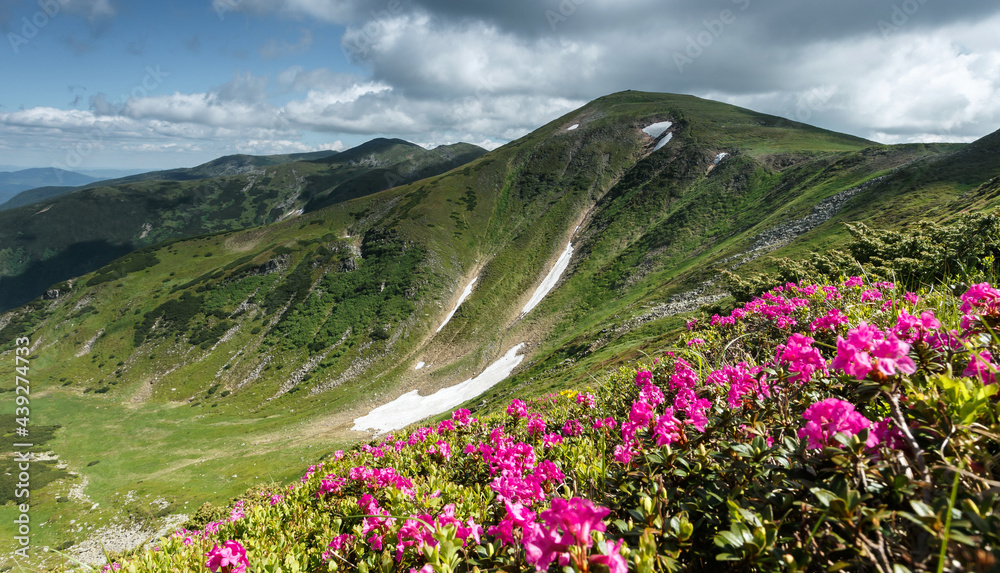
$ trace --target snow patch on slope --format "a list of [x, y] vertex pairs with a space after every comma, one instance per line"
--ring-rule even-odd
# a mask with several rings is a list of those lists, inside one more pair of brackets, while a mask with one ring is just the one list
[[545, 296], [554, 288], [561, 276], [568, 266], [573, 253], [573, 246], [570, 242], [560, 256], [553, 267], [537, 288], [522, 311], [520, 316], [523, 317], [542, 301]]
[[423, 361], [419, 361], [415, 366], [414, 370], [418, 370], [422, 369], [425, 365], [425, 362]]
[[570, 126], [565, 130], [567, 131], [571, 131], [576, 129], [580, 126], [579, 125], [578, 123]]
[[651, 137], [655, 139], [660, 137], [664, 132], [672, 126], [672, 122], [668, 121], [663, 122], [658, 122], [646, 127], [642, 131]]
[[481, 394], [510, 375], [514, 368], [523, 360], [524, 356], [517, 353], [525, 347], [523, 342], [513, 347], [503, 356], [490, 365], [478, 375], [454, 386], [444, 388], [428, 396], [420, 396], [417, 390], [413, 390], [388, 403], [374, 409], [365, 416], [355, 419], [352, 430], [358, 431], [374, 430], [379, 433], [397, 430], [428, 417], [448, 411]]
[[653, 150], [654, 152], [660, 149], [666, 145], [672, 138], [673, 132], [666, 134], [656, 145]]
[[437, 328], [436, 333], [441, 331], [454, 315], [462, 303], [471, 293], [474, 285], [478, 279], [478, 276], [472, 279], [463, 292], [455, 306], [446, 317], [442, 324]]
[[718, 165], [724, 158], [728, 156], [728, 153], [724, 152], [718, 154], [715, 158], [713, 164]]

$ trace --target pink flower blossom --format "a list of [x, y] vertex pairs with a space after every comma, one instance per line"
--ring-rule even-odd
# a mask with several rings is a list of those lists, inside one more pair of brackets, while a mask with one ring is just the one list
[[866, 302], [876, 300], [881, 300], [883, 295], [880, 291], [873, 289], [868, 289], [863, 292], [861, 298], [861, 302]]
[[789, 377], [790, 381], [802, 384], [810, 381], [817, 370], [826, 373], [826, 363], [818, 349], [811, 346], [815, 339], [799, 333], [794, 333], [789, 338], [786, 344], [777, 346], [777, 365], [787, 365], [789, 371], [795, 374]]
[[582, 393], [577, 395], [576, 399], [576, 403], [583, 405], [590, 409], [596, 408], [597, 398], [594, 394], [590, 393]]
[[[808, 438], [808, 448], [815, 449], [827, 446], [837, 445], [833, 437], [840, 432], [852, 437], [861, 430], [872, 426], [872, 422], [856, 411], [853, 404], [834, 398], [829, 398], [820, 402], [816, 402], [807, 408], [803, 415], [807, 422], [805, 426], [798, 431], [799, 438]], [[866, 442], [869, 448], [878, 444], [878, 437], [871, 431]]]
[[606, 532], [606, 526], [602, 520], [611, 512], [607, 508], [595, 505], [591, 500], [577, 497], [567, 500], [558, 497], [553, 499], [550, 509], [542, 512], [539, 517], [551, 528], [559, 529], [565, 534], [572, 536], [577, 546], [589, 548], [594, 543], [590, 534], [594, 531]]
[[529, 434], [534, 435], [545, 431], [546, 425], [544, 418], [540, 415], [534, 413], [529, 419], [527, 425], [527, 430]]
[[518, 399], [514, 399], [508, 407], [506, 411], [507, 414], [515, 416], [519, 418], [523, 418], [528, 416], [528, 409], [526, 404], [522, 401]]
[[[537, 571], [546, 571], [553, 561], [564, 567], [569, 564], [574, 547], [578, 553], [587, 550], [593, 546], [592, 532], [607, 530], [602, 520], [611, 511], [606, 508], [594, 505], [592, 501], [582, 498], [574, 498], [568, 501], [561, 498], [554, 498], [550, 508], [540, 514], [542, 523], [533, 523], [525, 530], [524, 543], [527, 563], [535, 566]], [[605, 564], [614, 565], [619, 572], [619, 563], [608, 563], [606, 558]], [[614, 554], [620, 549], [619, 545], [614, 548]]]
[[652, 383], [652, 372], [647, 370], [641, 370], [636, 373], [635, 378], [635, 384], [641, 388], [646, 386]]
[[470, 417], [470, 410], [462, 408], [464, 409], [459, 409], [453, 412], [452, 416], [452, 420], [460, 427], [466, 426], [476, 421], [476, 419]]
[[627, 466], [631, 463], [632, 458], [636, 456], [637, 452], [635, 451], [633, 443], [624, 443], [616, 446], [613, 455], [614, 460]]
[[550, 448], [554, 446], [563, 442], [563, 437], [558, 434], [552, 433], [543, 435], [543, 447]]
[[818, 330], [835, 330], [839, 325], [848, 323], [848, 318], [842, 315], [838, 308], [833, 308], [827, 312], [827, 314], [814, 320], [809, 327], [810, 331], [814, 332]]
[[959, 310], [964, 314], [959, 325], [965, 330], [978, 330], [977, 325], [984, 316], [1000, 317], [1000, 290], [995, 289], [988, 283], [980, 283], [971, 286], [961, 297], [963, 303]]
[[915, 362], [908, 355], [910, 345], [898, 339], [891, 333], [887, 338], [874, 344], [871, 355], [875, 360], [875, 366], [881, 373], [887, 376], [893, 376], [898, 372], [906, 374], [913, 374], [916, 370]]
[[574, 419], [569, 419], [571, 420], [567, 420], [562, 429], [563, 435], [567, 437], [573, 437], [578, 436], [582, 434], [583, 430], [582, 426], [579, 421]]
[[903, 434], [895, 424], [891, 418], [887, 417], [873, 426], [872, 431], [880, 444], [884, 444], [891, 449], [898, 450], [904, 447], [905, 443]]
[[616, 544], [609, 540], [605, 540], [602, 545], [604, 545], [604, 551], [600, 554], [591, 555], [589, 558], [590, 563], [595, 563], [604, 565], [609, 568], [609, 573], [627, 573], [628, 569], [627, 560], [620, 554], [620, 550], [625, 540], [619, 539]]
[[245, 550], [239, 542], [231, 540], [227, 540], [221, 548], [217, 545], [213, 545], [213, 549], [205, 554], [208, 558], [206, 565], [212, 572], [231, 573], [244, 573], [249, 564]]
[[674, 415], [673, 408], [667, 407], [664, 415], [657, 417], [654, 432], [656, 439], [656, 444], [659, 446], [670, 444], [682, 440], [683, 436], [683, 425]]
[[963, 376], [969, 376], [978, 378], [985, 384], [995, 384], [997, 367], [992, 362], [992, 357], [989, 351], [985, 350], [978, 352], [972, 352], [970, 360], [966, 368], [963, 372]]

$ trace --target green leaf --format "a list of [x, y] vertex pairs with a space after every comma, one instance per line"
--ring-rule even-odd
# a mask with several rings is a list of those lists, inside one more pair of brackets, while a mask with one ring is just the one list
[[833, 501], [839, 499], [837, 495], [825, 489], [816, 487], [810, 488], [810, 492], [813, 493], [824, 507], [829, 507]]

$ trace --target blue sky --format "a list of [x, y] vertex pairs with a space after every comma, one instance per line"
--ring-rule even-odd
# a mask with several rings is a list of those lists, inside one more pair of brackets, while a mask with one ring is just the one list
[[399, 137], [427, 146], [466, 141], [492, 149], [604, 94], [629, 89], [696, 94], [887, 143], [915, 141], [970, 141], [1000, 128], [1000, 52], [994, 33], [1000, 26], [1000, 6], [991, 0], [948, 3], [938, 0], [846, 0], [822, 3], [791, 0], [378, 0], [184, 0], [153, 2], [114, 0], [0, 0], [0, 165], [34, 167], [152, 169], [195, 165], [231, 153], [273, 153], [346, 148], [379, 136]]

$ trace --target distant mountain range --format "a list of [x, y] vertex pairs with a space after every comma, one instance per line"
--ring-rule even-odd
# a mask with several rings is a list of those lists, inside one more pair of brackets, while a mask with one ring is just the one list
[[22, 304], [45, 292], [46, 286], [93, 270], [136, 249], [162, 241], [226, 230], [259, 226], [448, 171], [487, 153], [483, 148], [462, 143], [429, 149], [398, 139], [376, 139], [341, 153], [331, 151], [269, 156], [229, 155], [192, 168], [150, 172], [103, 181], [55, 170], [26, 170], [40, 175], [33, 180], [42, 182], [41, 173], [65, 181], [83, 181], [79, 186], [46, 186], [23, 191], [0, 206], [0, 311]]
[[33, 168], [7, 172], [0, 172], [0, 205], [7, 201], [22, 191], [42, 187], [51, 187], [58, 186], [70, 188], [88, 184], [98, 180], [97, 178], [75, 172], [54, 168]]

